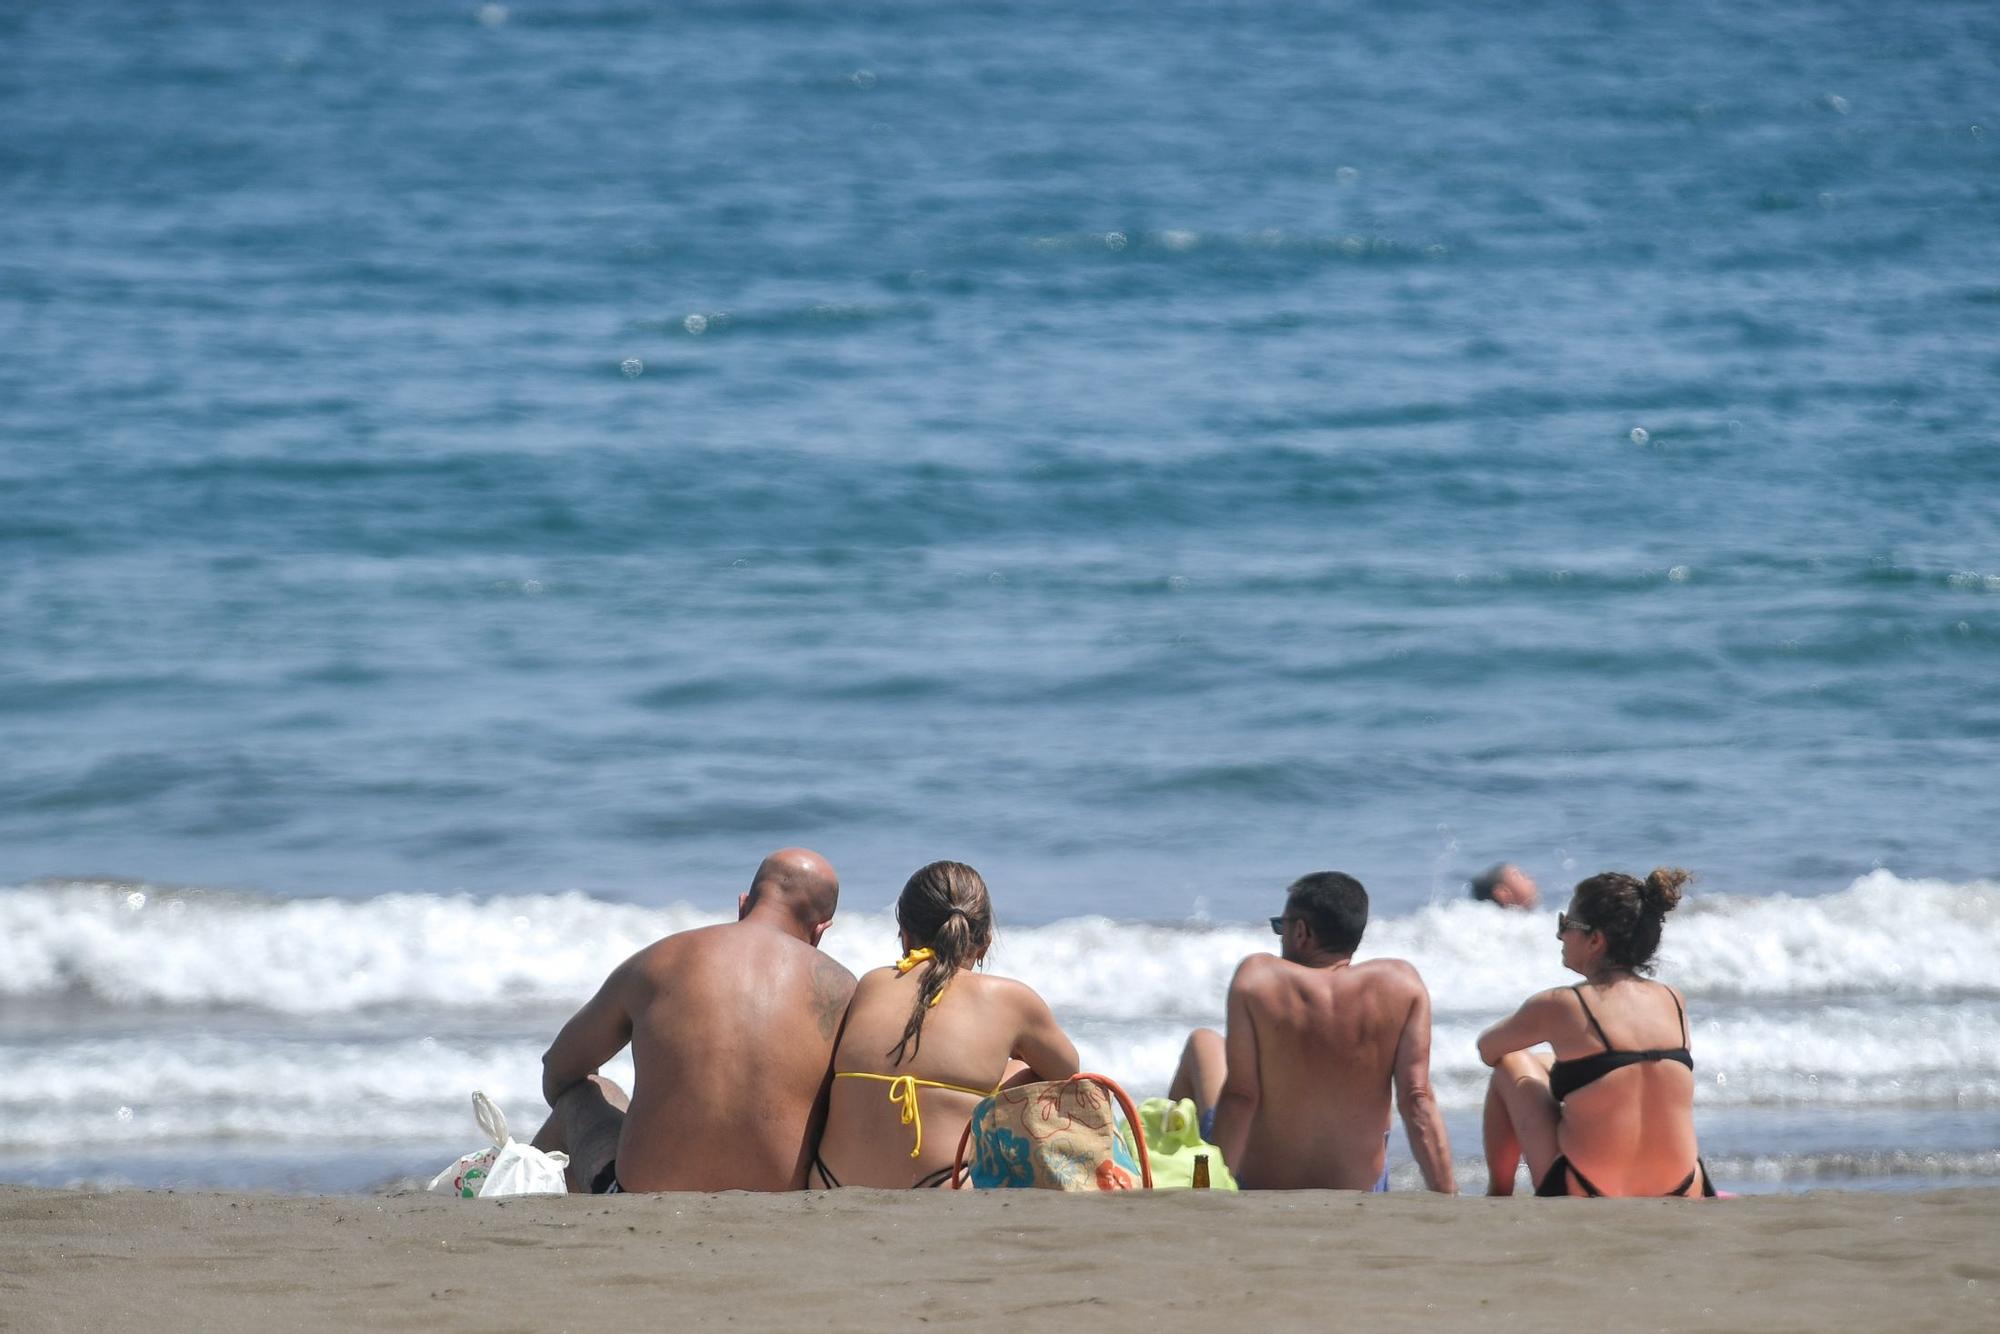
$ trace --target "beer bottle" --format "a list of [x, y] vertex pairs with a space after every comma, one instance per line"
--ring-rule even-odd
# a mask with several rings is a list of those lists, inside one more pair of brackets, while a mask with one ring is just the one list
[[1192, 1188], [1199, 1189], [1210, 1189], [1210, 1179], [1209, 1156], [1204, 1153], [1195, 1155], [1192, 1179]]

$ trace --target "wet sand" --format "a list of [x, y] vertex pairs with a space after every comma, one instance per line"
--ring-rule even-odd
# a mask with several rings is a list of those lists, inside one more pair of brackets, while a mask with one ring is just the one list
[[1291, 1328], [1444, 1329], [1956, 1330], [2000, 1327], [2000, 1189], [1764, 1197], [1720, 1202], [1444, 1199], [1414, 1195], [1166, 1193], [1086, 1198], [1027, 1192], [968, 1195], [859, 1191], [769, 1196], [735, 1194], [465, 1201], [429, 1195], [284, 1197], [242, 1194], [139, 1192], [87, 1193], [0, 1186], [0, 1330], [410, 1329], [475, 1331], [699, 1328], [905, 1330], [924, 1324], [977, 1329], [1046, 1328], [1048, 1319], [1086, 1321], [1064, 1328]]

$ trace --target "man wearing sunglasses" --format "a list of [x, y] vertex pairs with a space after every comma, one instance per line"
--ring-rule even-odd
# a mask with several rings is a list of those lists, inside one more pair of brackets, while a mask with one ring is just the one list
[[1386, 1190], [1386, 1155], [1392, 1093], [1425, 1184], [1432, 1191], [1456, 1193], [1446, 1126], [1429, 1081], [1431, 1018], [1428, 991], [1414, 967], [1399, 959], [1352, 962], [1367, 923], [1368, 898], [1359, 882], [1340, 872], [1318, 872], [1290, 885], [1284, 913], [1269, 920], [1281, 943], [1281, 957], [1254, 953], [1241, 963], [1232, 981], [1227, 1000], [1227, 1037], [1204, 1028], [1191, 1035], [1169, 1097], [1193, 1097], [1202, 1113], [1203, 1136], [1215, 1144], [1243, 1188]]

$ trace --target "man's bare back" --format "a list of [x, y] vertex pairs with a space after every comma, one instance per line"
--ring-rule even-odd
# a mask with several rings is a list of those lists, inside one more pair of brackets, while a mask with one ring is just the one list
[[[655, 942], [618, 966], [595, 996], [566, 1025], [544, 1058], [544, 1088], [554, 1112], [536, 1144], [567, 1149], [572, 1155], [572, 1189], [669, 1190], [781, 1190], [802, 1188], [820, 1124], [835, 1035], [855, 984], [852, 975], [814, 946], [837, 900], [837, 879], [817, 855], [790, 848], [767, 859], [741, 905], [740, 921], [687, 931]], [[630, 1041], [636, 1081], [630, 1099], [594, 1071]]]
[[1351, 963], [1366, 917], [1366, 893], [1350, 878], [1324, 872], [1294, 883], [1282, 918], [1285, 958], [1254, 954], [1240, 965], [1229, 990], [1226, 1040], [1205, 1029], [1192, 1037], [1175, 1093], [1214, 1097], [1213, 1140], [1243, 1188], [1369, 1190], [1383, 1180], [1392, 1089], [1425, 1182], [1432, 1190], [1455, 1190], [1446, 1131], [1429, 1082], [1430, 1007], [1427, 990], [1415, 969], [1401, 959]]
[[[1259, 1092], [1237, 1158], [1225, 1157], [1245, 1188], [1309, 1188], [1368, 1189], [1382, 1176], [1391, 1112], [1391, 1084], [1397, 1053], [1424, 989], [1413, 968], [1400, 960], [1313, 967], [1263, 955], [1244, 962], [1231, 989], [1230, 1046], [1248, 1046]], [[1252, 1030], [1249, 1043], [1233, 1041], [1244, 1023]]]

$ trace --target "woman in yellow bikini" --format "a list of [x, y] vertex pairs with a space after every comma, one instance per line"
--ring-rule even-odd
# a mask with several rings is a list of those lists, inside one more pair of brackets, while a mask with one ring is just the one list
[[993, 918], [987, 887], [973, 867], [943, 860], [921, 868], [908, 880], [896, 905], [903, 957], [860, 978], [837, 1041], [828, 1117], [808, 1181], [811, 1186], [927, 1187], [947, 1184], [957, 1146], [977, 1104], [1007, 1081], [1063, 1079], [1079, 1071], [1077, 1052], [1038, 993], [1018, 981], [973, 972], [992, 944]]

